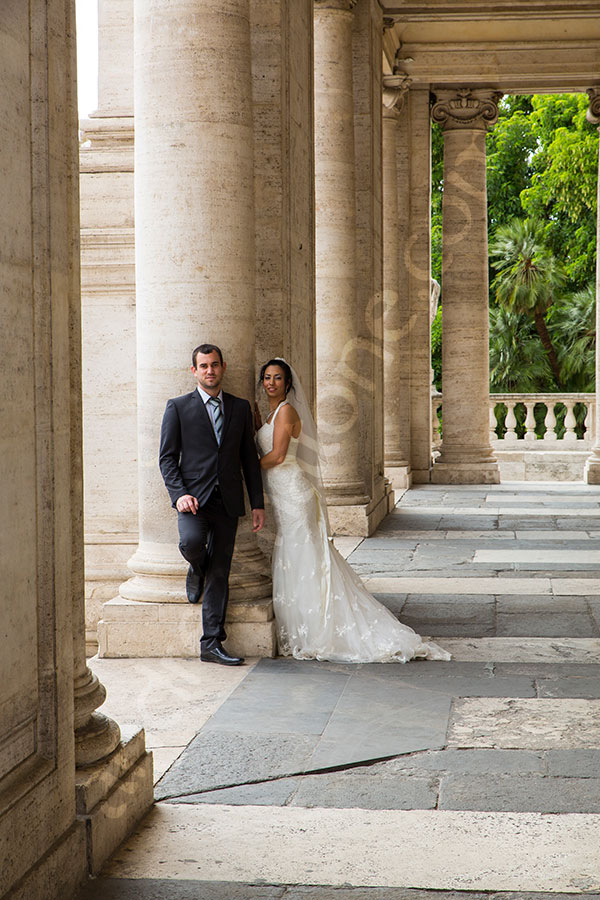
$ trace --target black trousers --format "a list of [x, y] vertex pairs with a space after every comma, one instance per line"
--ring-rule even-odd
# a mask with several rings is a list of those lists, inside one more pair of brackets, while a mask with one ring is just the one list
[[202, 602], [202, 613], [203, 633], [201, 639], [201, 650], [208, 650], [226, 639], [225, 622], [229, 588], [228, 582], [238, 523], [238, 518], [229, 516], [224, 508], [218, 487], [216, 487], [205, 505], [199, 508], [195, 514], [187, 512], [178, 512], [178, 523], [180, 540], [179, 547], [181, 553], [197, 573], [204, 576], [204, 592]]

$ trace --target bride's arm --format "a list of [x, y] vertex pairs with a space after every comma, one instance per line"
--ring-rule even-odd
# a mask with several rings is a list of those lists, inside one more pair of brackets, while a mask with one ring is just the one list
[[287, 452], [291, 437], [296, 426], [300, 421], [298, 414], [291, 405], [287, 404], [279, 410], [275, 420], [273, 438], [273, 447], [271, 451], [263, 456], [260, 461], [260, 465], [264, 469], [272, 468], [284, 462]]

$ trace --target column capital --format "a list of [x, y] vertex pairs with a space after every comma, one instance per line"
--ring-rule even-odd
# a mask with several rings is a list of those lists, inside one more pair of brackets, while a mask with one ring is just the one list
[[498, 102], [502, 96], [501, 92], [490, 90], [473, 90], [469, 88], [464, 88], [452, 91], [440, 91], [435, 94], [435, 101], [431, 110], [432, 120], [440, 124], [443, 130], [486, 130], [491, 129], [498, 119]]
[[403, 107], [404, 103], [404, 99], [412, 82], [411, 78], [405, 74], [399, 74], [389, 75], [383, 75], [383, 89], [382, 93], [383, 113], [384, 118], [396, 118]]
[[595, 86], [587, 89], [587, 93], [589, 98], [589, 106], [586, 115], [587, 121], [595, 125], [600, 126], [600, 87]]
[[352, 11], [358, 0], [314, 0], [315, 9], [327, 9], [345, 11]]

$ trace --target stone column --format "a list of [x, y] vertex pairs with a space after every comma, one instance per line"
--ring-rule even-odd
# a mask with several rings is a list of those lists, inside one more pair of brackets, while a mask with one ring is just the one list
[[[588, 484], [600, 484], [600, 160], [599, 163], [598, 196], [597, 254], [596, 273], [596, 339], [595, 372], [595, 442], [590, 456], [586, 462], [584, 478]], [[588, 122], [600, 126], [600, 88], [595, 87], [587, 90], [590, 100], [587, 115]]]
[[438, 92], [431, 117], [442, 125], [444, 136], [443, 256], [442, 261], [443, 303], [443, 344], [442, 348], [443, 396], [443, 437], [441, 453], [432, 470], [432, 480], [436, 483], [499, 483], [499, 469], [489, 441], [489, 353], [486, 161], [485, 133], [497, 120], [499, 94], [492, 91], [466, 90]]
[[[313, 71], [313, 0], [263, 0], [250, 6], [251, 14], [255, 176], [256, 270], [256, 369], [272, 356], [282, 356], [291, 361], [300, 376], [307, 395], [314, 401], [315, 331]], [[259, 391], [259, 402], [265, 416], [268, 404]]]
[[137, 504], [136, 353], [135, 308], [134, 223], [133, 0], [98, 0], [98, 109], [80, 123], [83, 140], [80, 150], [82, 326], [83, 336], [83, 388], [85, 495], [86, 633], [88, 656], [97, 651], [97, 624], [102, 614], [102, 604], [116, 595], [120, 584], [128, 577], [127, 562], [138, 544]]
[[360, 329], [356, 282], [356, 220], [353, 73], [352, 60], [353, 14], [354, 0], [315, 0], [314, 16], [315, 105], [316, 288], [317, 418], [320, 437], [326, 460], [323, 471], [328, 501], [331, 507], [334, 530], [360, 534], [364, 532], [369, 499], [362, 469], [358, 386], [356, 380], [348, 379], [346, 369], [359, 370], [356, 338]]
[[[249, 0], [231, 0], [225, 16], [219, 0], [156, 0], [151, 4], [141, 1], [135, 5], [134, 93], [136, 116], [135, 174], [138, 437], [140, 546], [128, 564], [134, 577], [121, 586], [120, 597], [104, 605], [99, 631], [101, 656], [195, 656], [199, 653], [200, 610], [186, 602], [184, 580], [187, 565], [179, 554], [176, 521], [156, 463], [161, 420], [167, 399], [195, 388], [189, 368], [192, 347], [204, 341], [218, 343], [230, 365], [225, 388], [254, 401], [255, 279], [253, 140]], [[246, 521], [242, 520], [230, 583], [229, 650], [246, 655], [273, 655], [274, 630], [268, 566]]]
[[406, 334], [409, 380], [407, 407], [410, 432], [409, 446], [412, 483], [429, 483], [432, 460], [430, 284], [431, 280], [431, 133], [429, 89], [413, 85], [409, 91], [405, 103], [405, 110], [399, 122], [398, 163], [399, 209], [406, 210], [406, 220], [399, 218], [400, 244], [401, 248], [400, 261], [399, 294], [401, 309], [406, 308]]
[[409, 349], [408, 311], [401, 301], [399, 289], [400, 265], [400, 238], [399, 219], [407, 217], [407, 210], [399, 211], [397, 165], [398, 124], [409, 80], [405, 75], [384, 75], [382, 163], [383, 187], [383, 264], [384, 350], [384, 428], [385, 472], [395, 489], [410, 486], [409, 440], [410, 414], [408, 403]]

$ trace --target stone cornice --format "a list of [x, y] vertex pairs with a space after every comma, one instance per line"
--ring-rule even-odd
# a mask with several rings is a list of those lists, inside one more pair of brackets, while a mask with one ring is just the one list
[[592, 124], [600, 126], [600, 87], [592, 87], [587, 90], [589, 101], [589, 106], [586, 115], [587, 120]]
[[412, 80], [405, 74], [383, 75], [383, 90], [382, 94], [383, 112], [384, 117], [396, 118], [404, 104], [404, 99]]
[[357, 0], [314, 0], [315, 9], [327, 9], [345, 11], [351, 11], [357, 3]]
[[600, 9], [597, 0], [530, 0], [526, 3], [521, 0], [386, 0], [384, 15], [395, 17], [397, 22], [432, 20], [437, 22], [445, 20], [456, 21], [466, 20], [471, 21], [505, 18], [518, 19], [544, 19], [550, 16], [557, 18], [567, 18], [596, 17], [600, 16]]
[[454, 91], [440, 91], [436, 96], [431, 111], [432, 120], [440, 124], [443, 130], [488, 130], [496, 123], [498, 115], [498, 102], [502, 96], [501, 92], [486, 90], [473, 90], [468, 87]]

